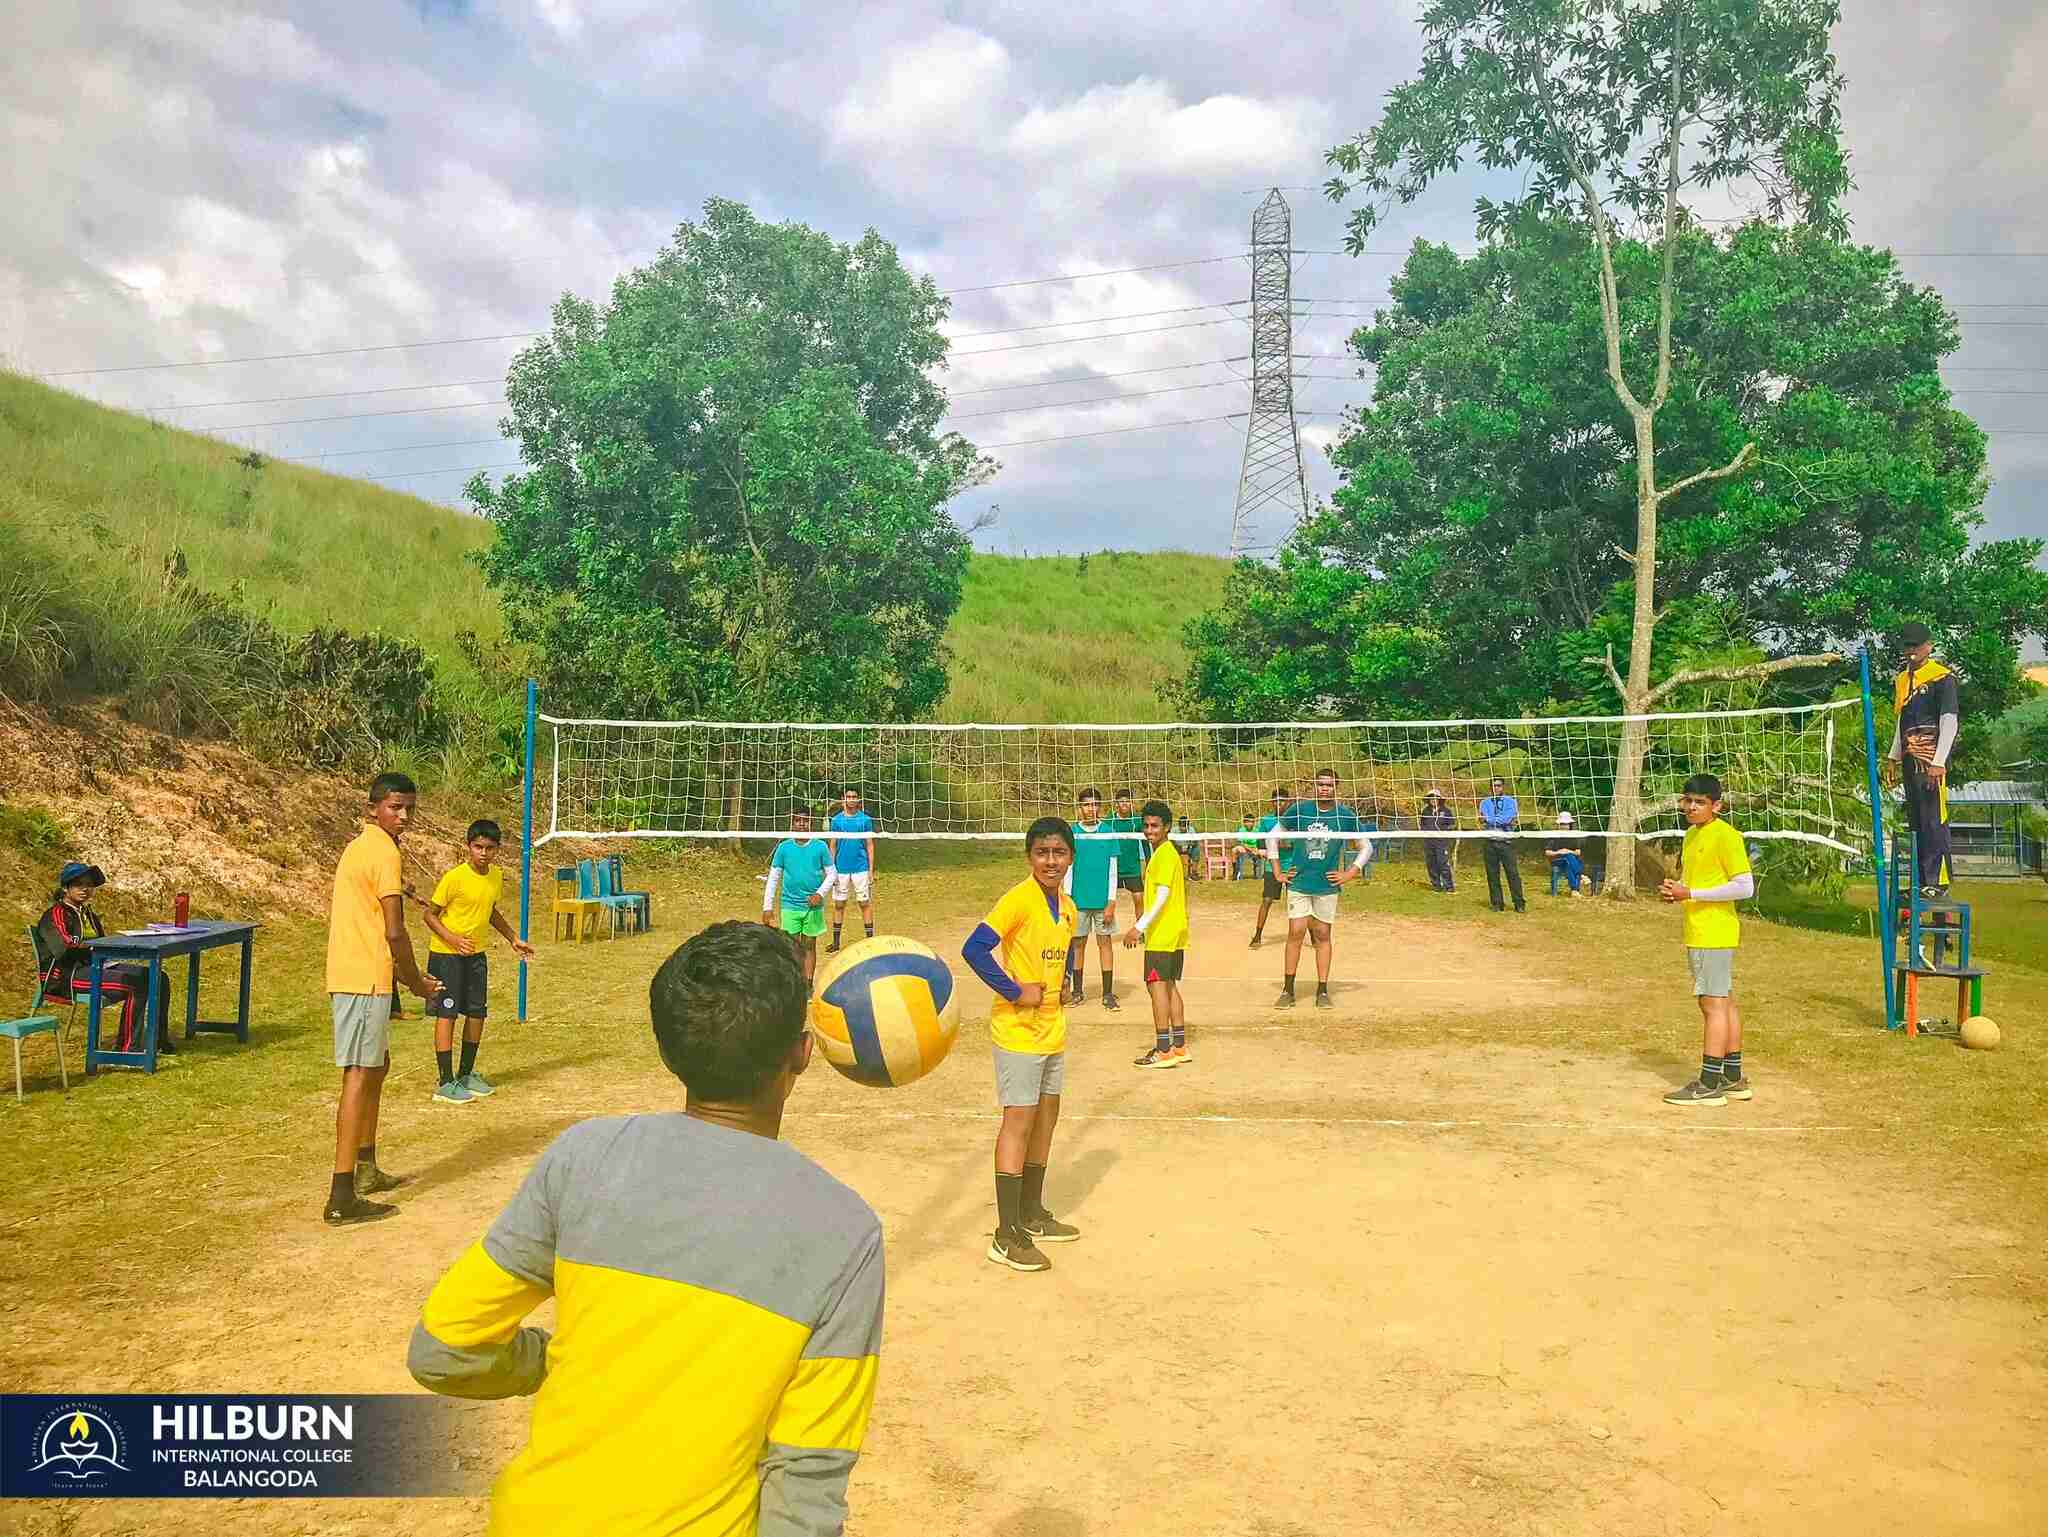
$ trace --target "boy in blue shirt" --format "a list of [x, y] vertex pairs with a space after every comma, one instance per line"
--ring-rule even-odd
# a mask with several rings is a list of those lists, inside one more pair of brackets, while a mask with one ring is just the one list
[[[785, 933], [797, 951], [807, 989], [814, 975], [817, 949], [815, 940], [824, 932], [823, 893], [835, 875], [827, 843], [811, 838], [811, 813], [799, 807], [791, 815], [791, 836], [777, 844], [765, 879], [761, 923]], [[780, 898], [779, 921], [777, 915], [777, 894]]]
[[1338, 803], [1338, 774], [1325, 767], [1313, 777], [1314, 800], [1296, 801], [1280, 818], [1268, 837], [1268, 853], [1287, 892], [1289, 924], [1282, 991], [1274, 1006], [1291, 1009], [1296, 1003], [1294, 985], [1304, 938], [1313, 936], [1318, 982], [1315, 1004], [1319, 1008], [1334, 1007], [1328, 988], [1333, 958], [1332, 932], [1341, 888], [1359, 876], [1372, 855], [1372, 844], [1354, 810]]
[[826, 842], [836, 876], [832, 884], [833, 909], [832, 938], [827, 953], [836, 953], [840, 948], [845, 905], [850, 893], [859, 902], [867, 938], [874, 937], [875, 927], [872, 885], [874, 866], [874, 819], [862, 809], [861, 792], [849, 786], [841, 794], [841, 809], [830, 817]]

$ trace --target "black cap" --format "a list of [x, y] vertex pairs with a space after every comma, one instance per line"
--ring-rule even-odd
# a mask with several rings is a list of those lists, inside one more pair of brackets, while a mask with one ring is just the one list
[[1908, 648], [1930, 643], [1934, 636], [1925, 624], [1914, 621], [1901, 626], [1896, 636], [1900, 645]]

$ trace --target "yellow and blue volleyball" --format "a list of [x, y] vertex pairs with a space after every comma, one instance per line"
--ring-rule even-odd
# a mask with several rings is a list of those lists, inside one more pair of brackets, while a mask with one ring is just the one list
[[949, 967], [929, 948], [912, 939], [877, 935], [847, 947], [821, 967], [816, 977], [809, 1021], [820, 1048], [834, 1068], [860, 1085], [897, 1088], [921, 1078], [941, 1063], [958, 1037], [959, 993]]

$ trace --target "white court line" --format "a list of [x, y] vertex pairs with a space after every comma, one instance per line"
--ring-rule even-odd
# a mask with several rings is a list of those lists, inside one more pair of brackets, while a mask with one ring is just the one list
[[[1791, 1135], [1836, 1134], [1886, 1130], [1883, 1125], [1830, 1124], [1779, 1126], [1720, 1124], [1696, 1120], [1644, 1123], [1589, 1120], [1527, 1121], [1488, 1119], [1439, 1119], [1325, 1116], [1274, 1117], [1211, 1115], [1070, 1114], [1062, 1111], [1061, 1123], [1094, 1122], [1241, 1126], [1253, 1127], [1277, 1125], [1340, 1126], [1435, 1130], [1466, 1129], [1500, 1129], [1550, 1131], [1673, 1132], [1737, 1135]], [[799, 1125], [810, 1120], [959, 1120], [994, 1121], [993, 1111], [953, 1110], [915, 1111], [803, 1111], [788, 1114], [785, 1125]], [[1997, 1128], [1959, 1126], [1937, 1129], [1955, 1132], [2004, 1132]]]

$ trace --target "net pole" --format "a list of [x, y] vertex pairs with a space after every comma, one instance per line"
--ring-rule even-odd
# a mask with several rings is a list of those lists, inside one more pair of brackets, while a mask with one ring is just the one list
[[[524, 729], [523, 817], [519, 936], [522, 943], [530, 942], [530, 929], [536, 741], [537, 687], [535, 680], [526, 681]], [[519, 962], [517, 1008], [517, 1020], [524, 1023], [528, 1015], [528, 964], [523, 958]]]
[[1894, 922], [1885, 854], [1882, 799], [1873, 710], [1871, 655], [1867, 644], [1860, 650], [1860, 681], [1867, 774], [1873, 830], [1873, 864], [1876, 877], [1881, 950], [1880, 963], [1887, 1029], [1893, 1027], [1896, 1016], [1892, 962], [1895, 950]]

